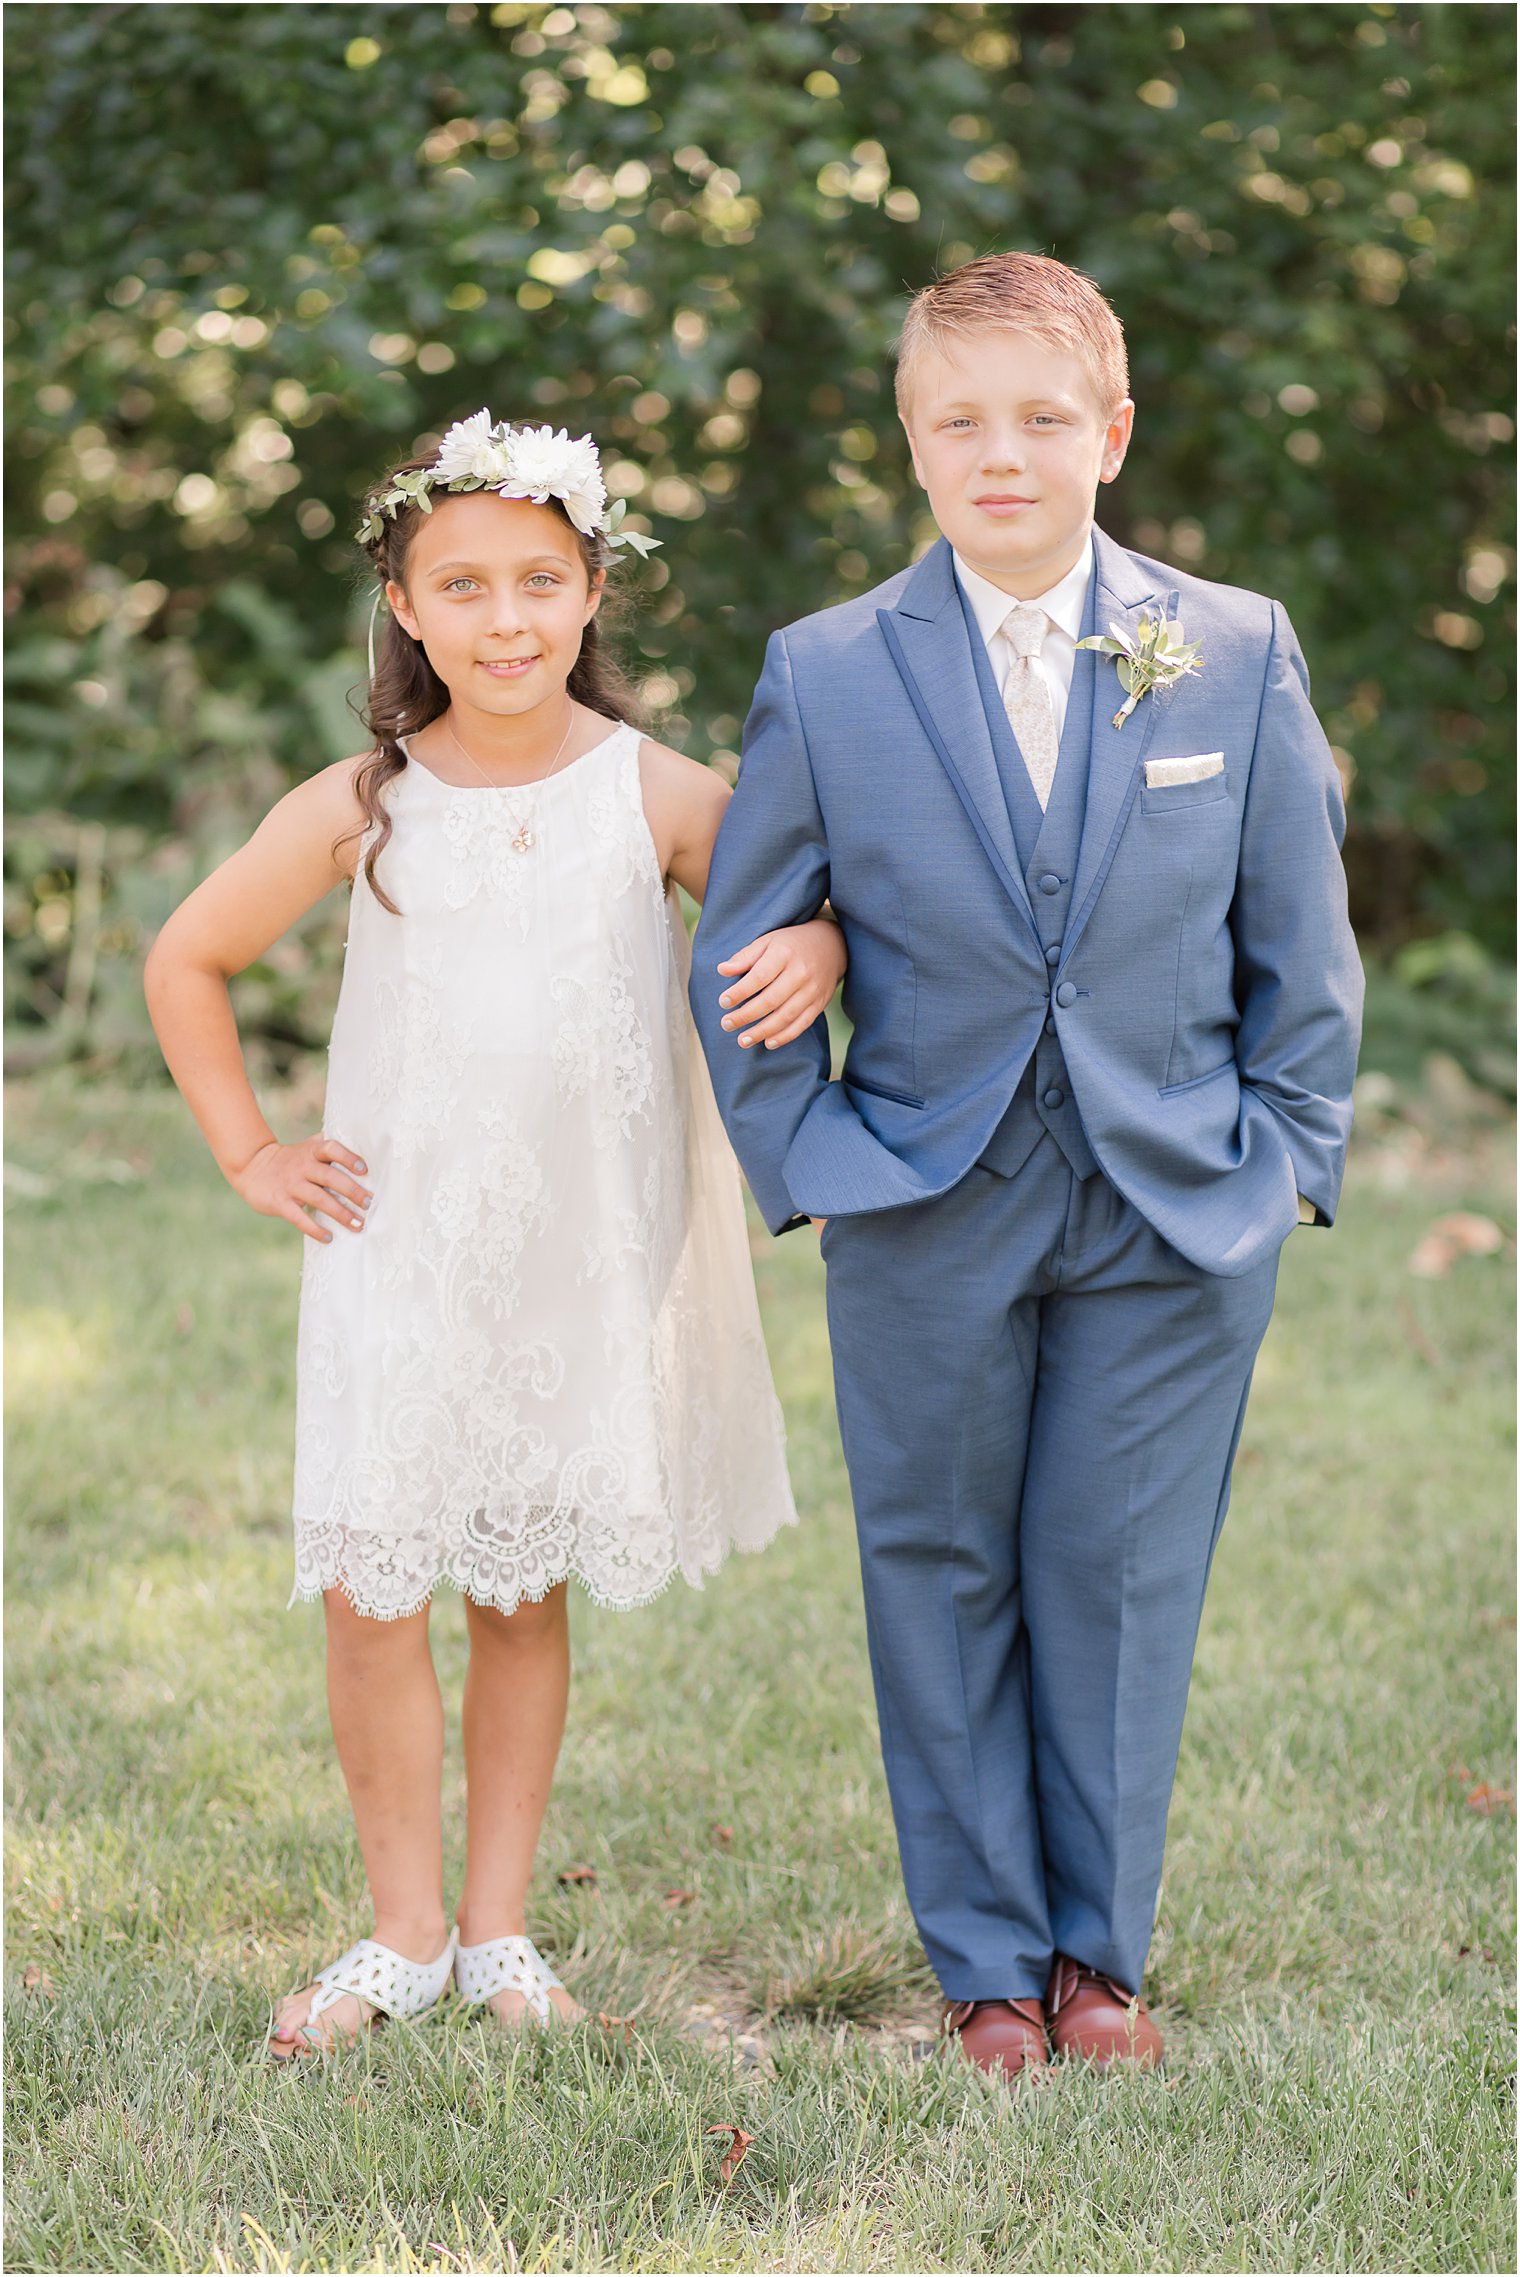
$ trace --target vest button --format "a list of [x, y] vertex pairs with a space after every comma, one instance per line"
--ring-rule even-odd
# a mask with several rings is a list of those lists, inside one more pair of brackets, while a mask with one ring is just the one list
[[1047, 1017], [1044, 1023], [1044, 1033], [1047, 1035], [1054, 1035], [1056, 1031], [1056, 1025], [1053, 1018]]
[[1059, 1086], [1053, 1086], [1044, 1092], [1042, 1103], [1048, 1109], [1052, 1110], [1059, 1109], [1065, 1102], [1065, 1093]]
[[1057, 875], [1048, 872], [1040, 876], [1037, 882], [1039, 890], [1046, 895], [1054, 895], [1060, 890], [1061, 880]]
[[1062, 951], [1062, 945], [1058, 943], [1045, 948], [1045, 960], [1049, 966], [1053, 967], [1058, 964]]
[[1055, 993], [1055, 1000], [1058, 1006], [1069, 1007], [1075, 1000], [1078, 992], [1074, 984], [1069, 981], [1064, 981], [1058, 987]]

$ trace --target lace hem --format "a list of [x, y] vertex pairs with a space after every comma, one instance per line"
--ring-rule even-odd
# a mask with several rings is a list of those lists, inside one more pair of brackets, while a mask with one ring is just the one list
[[[709, 1541], [693, 1557], [674, 1556], [635, 1589], [610, 1589], [577, 1557], [542, 1563], [536, 1577], [505, 1585], [492, 1583], [479, 1568], [500, 1562], [499, 1554], [470, 1561], [433, 1555], [428, 1572], [420, 1558], [400, 1588], [387, 1592], [383, 1602], [365, 1583], [374, 1577], [352, 1569], [372, 1562], [348, 1557], [351, 1541], [342, 1528], [321, 1522], [306, 1528], [297, 1520], [296, 1573], [286, 1609], [319, 1601], [327, 1589], [337, 1588], [362, 1617], [386, 1622], [409, 1617], [427, 1607], [442, 1582], [473, 1603], [510, 1615], [523, 1603], [542, 1603], [554, 1588], [574, 1579], [598, 1609], [629, 1612], [657, 1601], [679, 1577], [698, 1590], [721, 1569], [732, 1552], [757, 1556], [783, 1529], [800, 1523], [790, 1499], [762, 1528]], [[303, 1531], [338, 1537], [321, 1545], [301, 1542]]]

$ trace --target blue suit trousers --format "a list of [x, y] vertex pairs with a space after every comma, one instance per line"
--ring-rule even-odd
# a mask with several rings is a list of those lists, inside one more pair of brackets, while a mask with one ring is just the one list
[[1272, 1310], [1278, 1252], [1228, 1278], [1202, 1270], [1168, 1245], [1101, 1172], [1079, 1179], [1048, 1134], [1011, 1178], [978, 1164], [949, 1192], [914, 1206], [830, 1220], [823, 1235], [836, 1393], [858, 1527], [870, 1651], [886, 1768], [909, 1903], [945, 1995], [954, 2000], [1038, 1996], [1058, 1950], [1138, 1991], [1153, 1925], [1170, 1797], [1207, 1574], [1222, 1524], [1254, 1361]]

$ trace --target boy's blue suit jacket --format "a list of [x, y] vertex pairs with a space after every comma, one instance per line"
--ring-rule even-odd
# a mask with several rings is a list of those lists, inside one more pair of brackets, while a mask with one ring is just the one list
[[[769, 1227], [902, 1207], [944, 1193], [982, 1156], [1049, 1016], [1054, 1017], [1080, 1119], [1102, 1171], [1166, 1240], [1204, 1271], [1243, 1274], [1296, 1225], [1300, 1192], [1332, 1223], [1345, 1161], [1363, 992], [1340, 855], [1345, 813], [1336, 767], [1308, 696], [1306, 667], [1282, 606], [1247, 591], [1206, 582], [1125, 550], [1095, 529], [1096, 624], [1163, 610], [1203, 647], [1201, 675], [1140, 703], [1120, 731], [1110, 723], [1123, 694], [1107, 656], [1073, 685], [1091, 687], [1090, 771], [1080, 849], [1059, 962], [1048, 965], [1015, 846], [946, 542], [869, 594], [803, 620], [771, 637], [746, 732], [738, 786], [719, 833], [695, 946], [690, 998], [728, 1131]], [[825, 1022], [782, 1051], [742, 1050], [720, 1024], [718, 962], [761, 932], [812, 917], [827, 898], [843, 926], [850, 958], [843, 1003], [854, 1028], [841, 1081], [832, 1081]], [[1223, 753], [1223, 773], [1189, 784], [1146, 786], [1146, 759]]]

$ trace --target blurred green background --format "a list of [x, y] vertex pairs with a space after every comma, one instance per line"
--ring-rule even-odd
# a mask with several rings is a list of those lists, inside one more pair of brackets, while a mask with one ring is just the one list
[[[1104, 519], [1121, 542], [1286, 601], [1351, 795], [1347, 866], [1372, 984], [1367, 1063], [1401, 1079], [1438, 1050], [1480, 1086], [1511, 1090], [1513, 55], [1512, 11], [1486, 6], [29, 6], [8, 18], [7, 1064], [157, 1065], [140, 1000], [141, 954], [168, 909], [297, 777], [364, 745], [347, 700], [363, 678], [357, 500], [384, 464], [482, 406], [595, 434], [614, 490], [665, 544], [630, 580], [629, 652], [665, 736], [729, 768], [768, 630], [891, 575], [931, 534], [891, 406], [890, 346], [909, 294], [938, 271], [995, 248], [1045, 249], [1089, 271], [1116, 302], [1131, 342], [1137, 442]], [[344, 922], [336, 896], [244, 979], [238, 1001], [256, 1071], [282, 1072], [327, 1031]]]

